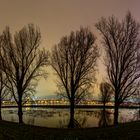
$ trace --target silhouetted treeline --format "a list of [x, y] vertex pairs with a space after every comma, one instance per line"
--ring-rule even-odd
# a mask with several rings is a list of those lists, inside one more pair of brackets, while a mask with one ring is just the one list
[[[81, 27], [78, 31], [73, 31], [68, 35], [61, 38], [60, 42], [53, 47], [49, 54], [47, 50], [40, 48], [41, 36], [40, 30], [32, 24], [27, 25], [13, 35], [11, 33], [7, 26], [0, 36], [0, 120], [1, 118], [1, 103], [4, 98], [14, 98], [18, 106], [19, 123], [23, 123], [22, 112], [22, 106], [27, 100], [33, 96], [38, 82], [39, 78], [47, 75], [46, 68], [50, 64], [58, 77], [57, 83], [59, 92], [58, 93], [59, 97], [68, 99], [70, 104], [70, 120], [69, 127], [73, 128], [75, 126], [74, 117], [74, 109], [76, 104], [80, 103], [80, 101], [91, 97], [91, 90], [96, 82], [96, 78], [95, 78], [97, 67], [97, 60], [99, 57], [99, 50], [100, 46], [105, 50], [105, 64], [107, 76], [105, 83], [101, 83], [100, 89], [101, 91], [101, 98], [104, 105], [112, 98], [114, 98], [115, 107], [114, 112], [114, 124], [118, 124], [119, 107], [124, 101], [137, 94], [139, 94], [140, 62], [140, 41], [139, 32], [140, 26], [129, 11], [123, 20], [119, 21], [116, 17], [102, 18], [97, 22], [95, 26], [101, 33], [103, 45], [98, 45], [97, 46], [96, 39], [97, 39], [90, 29]], [[97, 93], [93, 93], [93, 95]]]

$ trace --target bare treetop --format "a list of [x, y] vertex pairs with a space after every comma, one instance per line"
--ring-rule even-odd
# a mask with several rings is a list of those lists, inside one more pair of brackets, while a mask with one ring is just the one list
[[97, 29], [99, 30], [103, 38], [103, 47], [105, 48], [106, 52], [106, 60], [105, 60], [108, 77], [113, 88], [115, 93], [115, 112], [114, 123], [117, 124], [118, 119], [117, 121], [116, 115], [118, 118], [118, 108], [121, 103], [125, 100], [137, 93], [138, 87], [139, 87], [140, 69], [140, 39], [139, 32], [140, 26], [138, 22], [133, 18], [130, 12], [128, 12], [125, 18], [121, 22], [116, 18], [112, 16], [107, 19], [103, 18], [96, 24]]
[[[52, 66], [56, 72], [61, 82], [60, 87], [62, 95], [70, 99], [73, 95], [76, 100], [75, 101], [79, 102], [79, 100], [83, 98], [91, 85], [94, 79], [94, 75], [92, 75], [95, 70], [96, 58], [97, 60], [98, 52], [97, 47], [95, 44], [95, 36], [88, 30], [90, 29], [81, 28], [80, 30], [81, 31], [71, 32], [70, 36], [66, 36], [61, 39], [60, 43], [53, 48], [52, 53], [51, 60], [52, 58]], [[66, 91], [66, 93], [67, 94], [62, 94], [65, 92], [64, 90], [62, 91], [63, 87]]]
[[[33, 93], [34, 93], [38, 78], [45, 75], [46, 71], [44, 69], [48, 64], [48, 53], [45, 49], [41, 50], [40, 49], [41, 34], [38, 28], [35, 28], [33, 24], [28, 24], [30, 25], [26, 26], [19, 31], [15, 33], [14, 38], [15, 39], [13, 39], [8, 27], [4, 30], [1, 36], [0, 45], [1, 49], [0, 54], [1, 69], [5, 74], [8, 80], [8, 84], [6, 84], [7, 87], [11, 93], [13, 93], [14, 98], [17, 103], [20, 110], [20, 114], [22, 114], [21, 111], [22, 104], [24, 104], [24, 100]], [[21, 121], [22, 123], [22, 120], [18, 120]]]
[[120, 102], [124, 101], [127, 97], [131, 96], [136, 90], [136, 88], [138, 84], [138, 78], [140, 77], [139, 66], [139, 60], [138, 62], [140, 48], [139, 41], [139, 25], [132, 17], [130, 12], [128, 12], [125, 18], [122, 22], [119, 22], [115, 17], [111, 17], [107, 20], [108, 19], [102, 18], [101, 21], [97, 24], [96, 25], [97, 29], [99, 29], [103, 36], [103, 41], [105, 48], [107, 56], [106, 59], [110, 61], [106, 61], [107, 71], [109, 78], [109, 79], [113, 85], [120, 92], [119, 97]]

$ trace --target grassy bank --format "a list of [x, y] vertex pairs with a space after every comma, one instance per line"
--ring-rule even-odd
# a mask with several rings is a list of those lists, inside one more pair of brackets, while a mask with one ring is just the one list
[[0, 140], [97, 140], [113, 140], [129, 140], [127, 139], [139, 140], [140, 138], [140, 121], [127, 123], [125, 124], [119, 124], [117, 127], [113, 126], [106, 128], [93, 128], [73, 129], [63, 129], [39, 127], [35, 126], [24, 125], [20, 125], [16, 123], [4, 121], [0, 121]]

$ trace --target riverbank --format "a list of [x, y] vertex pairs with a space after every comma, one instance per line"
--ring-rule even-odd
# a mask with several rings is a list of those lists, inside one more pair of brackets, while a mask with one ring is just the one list
[[[25, 105], [21, 107], [25, 108], [23, 107], [27, 108], [25, 107], [31, 107], [32, 108], [36, 107], [41, 108], [39, 107], [43, 108], [41, 107], [46, 108], [70, 108], [70, 105]], [[116, 108], [114, 106], [106, 105], [105, 107], [102, 105], [75, 105], [75, 108], [106, 108], [111, 109]], [[125, 106], [121, 105], [120, 107], [119, 105], [119, 108], [134, 109], [139, 109], [140, 107], [140, 106], [136, 105], [138, 106]], [[16, 108], [19, 106], [15, 105], [10, 106], [12, 105], [9, 106], [9, 105], [4, 106], [3, 104], [2, 108]]]
[[16, 123], [4, 121], [0, 121], [0, 140], [97, 140], [105, 140], [103, 139], [110, 140], [122, 140], [133, 139], [135, 140], [140, 139], [140, 121], [132, 122], [124, 124], [120, 124], [117, 126], [111, 126], [107, 128], [82, 128], [78, 129], [78, 128], [73, 129], [55, 128], [48, 128], [35, 126], [25, 125], [26, 124], [20, 125]]

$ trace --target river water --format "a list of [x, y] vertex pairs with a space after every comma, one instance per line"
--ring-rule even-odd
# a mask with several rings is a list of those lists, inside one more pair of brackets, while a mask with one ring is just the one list
[[[55, 128], [66, 128], [68, 127], [69, 119], [69, 109], [64, 109], [44, 108], [23, 108], [23, 119], [24, 123], [32, 125], [48, 127]], [[99, 109], [87, 109], [83, 108], [85, 109], [75, 109], [75, 126], [78, 127], [86, 128], [87, 127], [101, 127], [108, 126], [113, 124], [113, 117], [114, 110], [112, 109], [105, 109], [107, 110]], [[139, 109], [119, 109], [119, 122], [123, 123], [128, 122], [139, 120], [140, 120], [140, 113]], [[3, 120], [11, 121], [14, 122], [18, 122], [17, 109], [18, 108], [3, 108], [2, 110], [2, 114]]]

